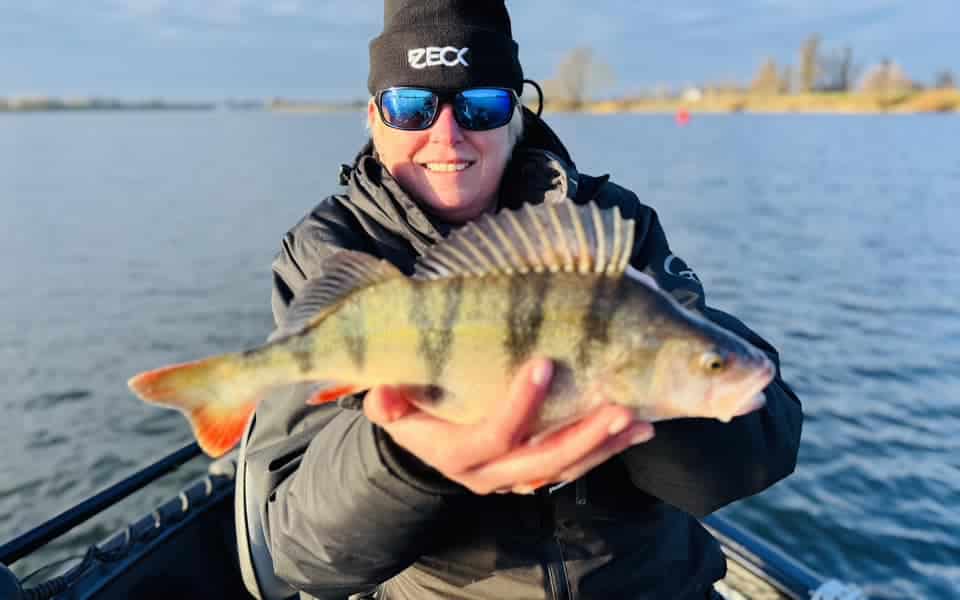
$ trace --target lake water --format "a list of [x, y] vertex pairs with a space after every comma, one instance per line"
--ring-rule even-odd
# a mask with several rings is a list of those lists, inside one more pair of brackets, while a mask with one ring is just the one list
[[[708, 303], [739, 316], [781, 350], [784, 374], [803, 400], [806, 419], [796, 474], [762, 494], [723, 510], [725, 514], [823, 574], [859, 583], [875, 598], [956, 598], [960, 585], [960, 231], [960, 118], [948, 116], [698, 116], [681, 128], [668, 116], [548, 117], [586, 173], [608, 172], [658, 210], [674, 251], [688, 261], [706, 285]], [[350, 160], [363, 140], [362, 114], [296, 115], [220, 112], [0, 115], [0, 457], [0, 541], [7, 540], [191, 439], [180, 414], [143, 405], [126, 390], [126, 378], [144, 369], [256, 344], [270, 332], [270, 264], [282, 234], [324, 195], [336, 190], [336, 167]], [[46, 557], [79, 551], [171, 495], [205, 466], [198, 460], [158, 488], [139, 495], [48, 550]], [[18, 564], [21, 574], [38, 561]]]

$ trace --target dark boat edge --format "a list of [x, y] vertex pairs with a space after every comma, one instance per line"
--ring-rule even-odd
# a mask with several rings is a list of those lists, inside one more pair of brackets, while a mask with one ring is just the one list
[[[243, 586], [233, 531], [233, 502], [236, 467], [235, 452], [209, 464], [208, 473], [187, 486], [180, 493], [100, 543], [90, 546], [81, 561], [62, 573], [32, 587], [21, 586], [8, 566], [199, 455], [195, 443], [187, 445], [0, 547], [0, 598], [14, 600], [148, 598], [156, 597], [205, 598], [214, 597], [253, 598]], [[823, 577], [769, 543], [744, 530], [725, 517], [714, 514], [702, 522], [720, 542], [734, 575], [752, 580], [751, 585], [764, 591], [757, 596], [745, 595], [729, 585], [720, 586], [721, 591], [742, 598], [784, 598], [792, 600], [861, 600], [865, 598], [859, 587]], [[183, 555], [183, 547], [189, 547], [191, 555], [205, 557], [202, 562]]]

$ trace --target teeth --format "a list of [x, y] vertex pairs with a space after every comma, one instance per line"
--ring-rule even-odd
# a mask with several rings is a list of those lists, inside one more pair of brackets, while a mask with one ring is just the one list
[[457, 163], [428, 163], [424, 164], [424, 167], [431, 171], [438, 172], [453, 172], [465, 170], [470, 164], [462, 161]]

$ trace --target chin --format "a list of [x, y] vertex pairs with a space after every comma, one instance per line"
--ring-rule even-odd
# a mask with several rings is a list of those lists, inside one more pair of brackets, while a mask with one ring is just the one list
[[463, 221], [471, 219], [486, 211], [489, 203], [481, 200], [474, 195], [444, 194], [442, 190], [435, 190], [424, 204], [430, 212], [441, 218], [452, 221]]
[[458, 199], [447, 197], [442, 200], [438, 198], [430, 203], [430, 210], [440, 217], [452, 221], [463, 221], [468, 220], [478, 215], [483, 212], [484, 207], [474, 199]]

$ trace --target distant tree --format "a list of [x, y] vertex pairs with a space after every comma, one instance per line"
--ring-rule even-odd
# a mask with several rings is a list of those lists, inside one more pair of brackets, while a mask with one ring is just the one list
[[840, 50], [831, 52], [822, 56], [819, 61], [820, 74], [818, 80], [817, 89], [836, 92], [849, 91], [853, 86], [859, 67], [854, 64], [852, 49], [848, 46]]
[[793, 69], [791, 65], [788, 64], [783, 67], [780, 77], [780, 94], [790, 94], [793, 90]]
[[800, 57], [799, 90], [803, 93], [808, 93], [814, 90], [817, 82], [817, 78], [819, 74], [819, 67], [818, 52], [820, 41], [820, 37], [817, 33], [807, 38], [801, 49]]
[[780, 72], [780, 94], [791, 94], [796, 88], [793, 84], [793, 65], [783, 65], [783, 68]]
[[937, 74], [934, 87], [937, 89], [956, 89], [956, 85], [954, 76], [951, 70], [947, 69]]
[[555, 77], [544, 84], [545, 95], [567, 103], [575, 107], [579, 107], [587, 100], [605, 88], [613, 84], [615, 78], [611, 67], [596, 57], [592, 49], [585, 47], [579, 47], [570, 51], [559, 64]]
[[888, 59], [884, 59], [881, 63], [867, 70], [862, 79], [859, 87], [861, 91], [876, 94], [889, 94], [907, 91], [914, 88], [914, 84], [900, 66]]
[[729, 79], [718, 79], [718, 80], [704, 82], [701, 88], [705, 96], [741, 95], [750, 90], [740, 81]]
[[763, 94], [776, 94], [780, 92], [781, 88], [780, 77], [776, 63], [772, 58], [767, 58], [760, 67], [750, 85], [751, 92]]
[[671, 98], [674, 94], [674, 92], [671, 85], [667, 83], [658, 83], [653, 86], [652, 95], [654, 99], [661, 100], [665, 100]]

